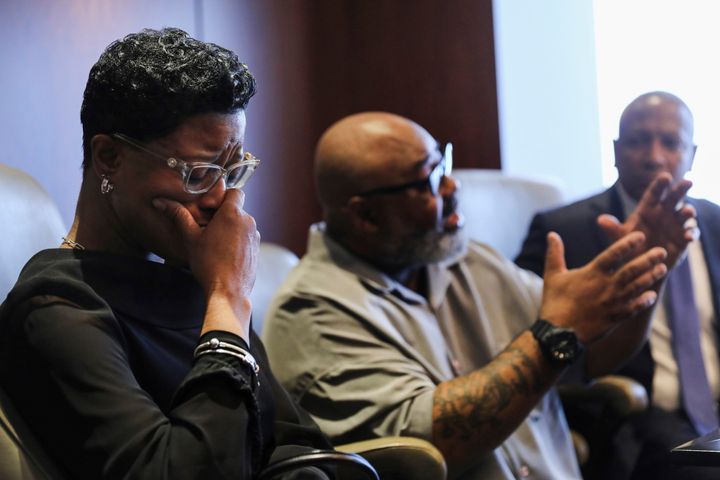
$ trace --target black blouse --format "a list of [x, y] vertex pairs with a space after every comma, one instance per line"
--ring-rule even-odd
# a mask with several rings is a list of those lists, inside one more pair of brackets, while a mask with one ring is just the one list
[[73, 478], [141, 478], [164, 479], [201, 478], [254, 478], [278, 445], [297, 445], [318, 448], [331, 447], [307, 414], [297, 407], [272, 376], [263, 346], [253, 333], [249, 349], [260, 366], [259, 387], [250, 370], [239, 358], [223, 355], [203, 355], [193, 362], [193, 349], [211, 336], [234, 341], [248, 347], [241, 338], [227, 332], [210, 332], [198, 339], [205, 310], [204, 293], [189, 271], [147, 261], [97, 252], [54, 249], [38, 253], [24, 268], [17, 283], [0, 309], [0, 381], [19, 411], [54, 460]]

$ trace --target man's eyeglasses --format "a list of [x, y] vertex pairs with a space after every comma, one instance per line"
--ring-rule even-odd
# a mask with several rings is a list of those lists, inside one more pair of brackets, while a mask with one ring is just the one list
[[442, 158], [425, 179], [414, 181], [399, 185], [376, 188], [357, 194], [359, 196], [367, 196], [379, 194], [391, 194], [400, 192], [409, 189], [428, 189], [434, 196], [438, 195], [441, 182], [445, 176], [451, 175], [453, 161], [452, 152], [453, 148], [451, 143], [447, 143], [442, 150], [443, 152]]
[[[188, 162], [175, 157], [169, 157], [145, 148], [136, 140], [123, 134], [116, 133], [112, 136], [146, 153], [164, 161], [168, 167], [179, 171], [183, 179], [185, 192], [193, 194], [202, 194], [212, 189], [219, 179], [223, 177], [227, 189], [238, 189], [243, 187], [252, 175], [261, 161], [249, 152], [241, 153], [241, 160], [225, 168], [217, 164], [206, 162]], [[229, 153], [229, 158], [234, 157], [239, 146], [235, 146]]]

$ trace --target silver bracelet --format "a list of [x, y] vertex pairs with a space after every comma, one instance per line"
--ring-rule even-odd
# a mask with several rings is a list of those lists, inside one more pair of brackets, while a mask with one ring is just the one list
[[202, 355], [210, 353], [217, 353], [235, 356], [251, 367], [256, 376], [260, 370], [259, 366], [251, 353], [237, 345], [230, 343], [221, 341], [214, 337], [207, 341], [197, 346], [193, 355], [196, 358]]

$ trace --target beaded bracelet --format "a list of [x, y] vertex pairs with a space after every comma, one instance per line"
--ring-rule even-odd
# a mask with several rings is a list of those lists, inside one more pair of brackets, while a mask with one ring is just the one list
[[238, 358], [250, 367], [256, 379], [257, 385], [259, 385], [259, 380], [258, 376], [260, 368], [251, 353], [235, 344], [221, 341], [217, 338], [213, 337], [208, 341], [197, 346], [193, 355], [195, 359], [202, 355], [213, 353], [230, 355]]

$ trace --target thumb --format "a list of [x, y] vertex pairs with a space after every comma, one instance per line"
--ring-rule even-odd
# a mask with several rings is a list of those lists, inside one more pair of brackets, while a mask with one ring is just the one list
[[556, 232], [549, 232], [547, 236], [547, 248], [545, 262], [544, 278], [545, 276], [546, 280], [549, 276], [566, 271], [566, 263], [564, 257], [564, 246], [561, 238]]
[[165, 198], [154, 198], [152, 201], [153, 206], [173, 223], [178, 229], [186, 241], [200, 234], [200, 228], [197, 224], [188, 210], [181, 203]]
[[608, 214], [601, 214], [597, 219], [597, 223], [598, 225], [612, 241], [616, 241], [624, 235], [623, 226], [620, 222], [615, 216]]

